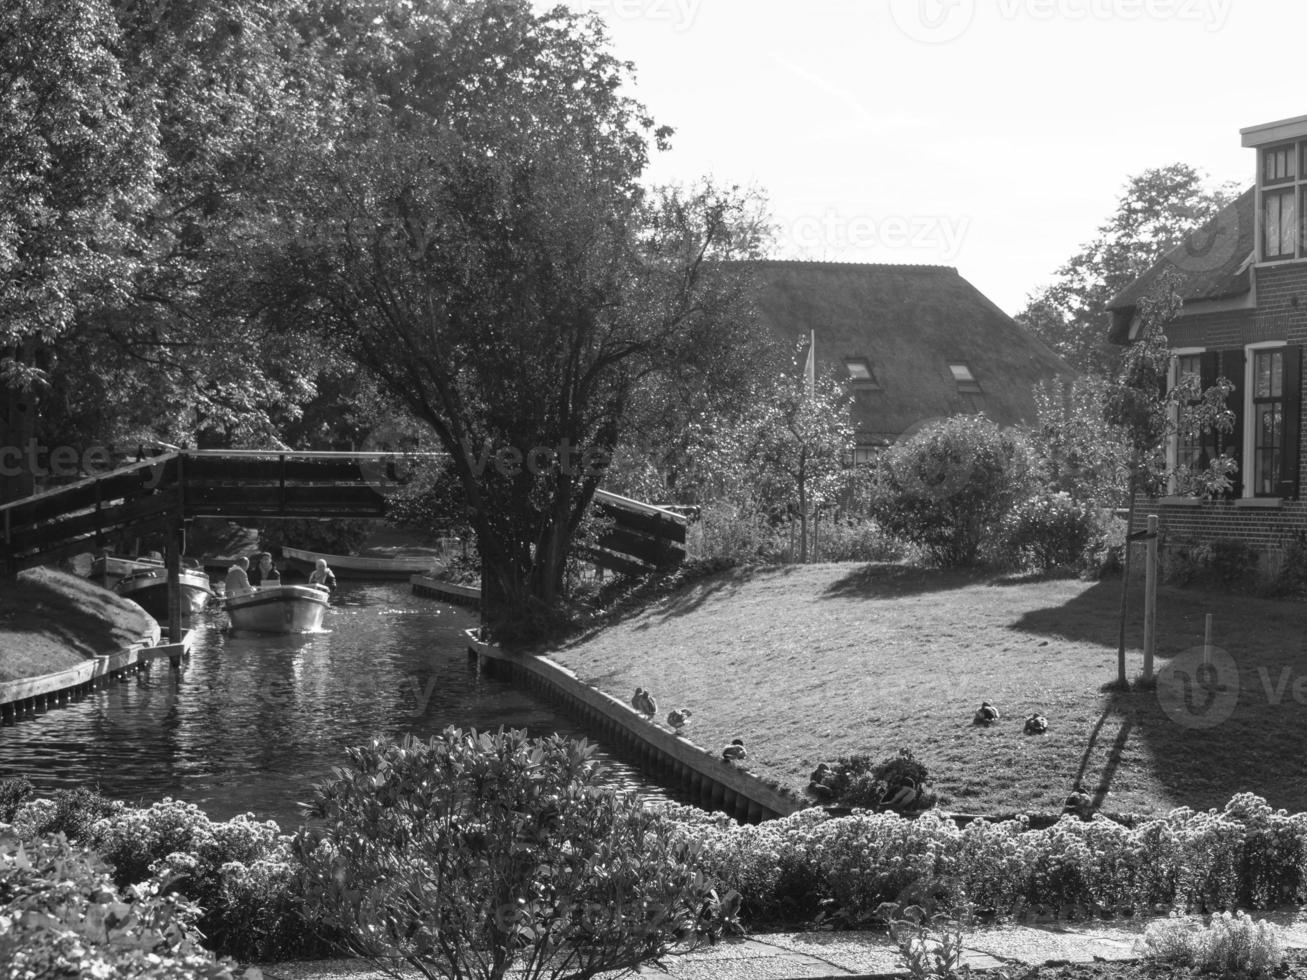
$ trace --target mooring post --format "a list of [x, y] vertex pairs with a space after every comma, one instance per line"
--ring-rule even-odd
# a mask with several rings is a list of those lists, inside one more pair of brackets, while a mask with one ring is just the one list
[[167, 551], [168, 601], [168, 626], [170, 643], [179, 642], [182, 634], [182, 597], [180, 583], [181, 558], [185, 545], [184, 529], [179, 516], [170, 528], [170, 538]]
[[1144, 656], [1143, 679], [1147, 681], [1152, 679], [1153, 674], [1156, 634], [1156, 617], [1158, 562], [1158, 529], [1159, 519], [1157, 515], [1149, 515], [1147, 519], [1146, 554], [1146, 571], [1143, 652]]

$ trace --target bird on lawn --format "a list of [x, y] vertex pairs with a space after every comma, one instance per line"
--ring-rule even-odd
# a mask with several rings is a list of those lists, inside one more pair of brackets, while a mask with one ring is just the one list
[[631, 702], [634, 708], [648, 719], [651, 720], [657, 715], [657, 707], [656, 702], [650, 693], [641, 687], [637, 687]]
[[1036, 713], [1026, 719], [1024, 726], [1024, 733], [1030, 735], [1046, 733], [1048, 725], [1047, 721], [1043, 715]]
[[998, 720], [1000, 716], [998, 710], [987, 701], [983, 701], [981, 706], [976, 712], [973, 720], [975, 724], [988, 725]]
[[742, 739], [737, 738], [724, 747], [722, 754], [723, 760], [729, 762], [739, 762], [747, 758], [747, 752]]
[[679, 735], [682, 728], [690, 723], [692, 716], [692, 711], [689, 709], [674, 709], [667, 714], [667, 722], [674, 732]]

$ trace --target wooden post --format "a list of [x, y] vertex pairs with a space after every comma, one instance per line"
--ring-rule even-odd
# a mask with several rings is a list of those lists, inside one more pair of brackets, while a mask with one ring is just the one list
[[1212, 627], [1213, 617], [1211, 613], [1207, 613], [1205, 619], [1205, 629], [1203, 649], [1203, 665], [1207, 666], [1210, 662]]
[[1156, 614], [1158, 563], [1158, 528], [1159, 520], [1157, 515], [1149, 515], [1147, 519], [1146, 560], [1146, 572], [1143, 651], [1144, 655], [1143, 677], [1146, 682], [1153, 678], [1153, 671], [1156, 636]]
[[168, 581], [168, 626], [170, 643], [179, 642], [182, 634], [182, 599], [180, 583], [181, 556], [185, 546], [184, 529], [179, 515], [175, 522], [170, 524], [170, 536], [166, 557], [166, 565]]

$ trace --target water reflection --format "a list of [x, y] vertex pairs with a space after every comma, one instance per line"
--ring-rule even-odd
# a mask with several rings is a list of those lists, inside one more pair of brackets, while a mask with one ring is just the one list
[[[470, 613], [409, 595], [407, 584], [342, 585], [324, 622], [330, 632], [296, 637], [227, 633], [223, 614], [208, 611], [197, 626], [200, 636], [182, 673], [172, 672], [165, 663], [76, 703], [0, 729], [0, 775], [25, 774], [44, 789], [97, 783], [107, 795], [147, 804], [167, 796], [195, 802], [217, 820], [250, 811], [288, 826], [299, 822], [298, 803], [343, 760], [344, 749], [376, 734], [429, 736], [449, 725], [483, 728], [524, 727], [532, 734], [582, 735], [570, 720], [533, 696], [480, 674], [468, 659], [462, 631], [474, 622]], [[666, 795], [606, 753], [614, 781], [653, 796]]]

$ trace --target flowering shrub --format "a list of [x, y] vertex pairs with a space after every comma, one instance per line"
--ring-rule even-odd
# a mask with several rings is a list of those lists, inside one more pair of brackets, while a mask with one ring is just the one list
[[232, 980], [234, 970], [198, 946], [194, 925], [196, 909], [187, 902], [142, 886], [119, 895], [99, 857], [84, 848], [73, 848], [59, 835], [23, 843], [12, 837], [0, 839], [0, 963], [5, 964], [7, 976], [78, 976], [120, 980]]
[[754, 922], [821, 918], [847, 925], [878, 919], [882, 902], [922, 901], [923, 894], [946, 907], [964, 893], [974, 908], [1003, 916], [1034, 914], [1074, 916], [1105, 912], [1151, 913], [1156, 910], [1211, 911], [1307, 901], [1307, 815], [1273, 811], [1261, 798], [1241, 793], [1222, 810], [1198, 813], [1183, 808], [1131, 828], [1100, 817], [1088, 822], [1067, 816], [1049, 828], [1032, 831], [1024, 817], [999, 823], [977, 820], [961, 828], [933, 810], [912, 821], [891, 813], [860, 813], [836, 818], [817, 808], [755, 827], [731, 827], [701, 820], [680, 822], [680, 834], [700, 843], [706, 872], [742, 894], [744, 913]]
[[281, 835], [276, 822], [258, 822], [249, 814], [224, 822], [213, 822], [196, 805], [167, 799], [146, 809], [126, 809], [94, 825], [89, 838], [111, 864], [119, 886], [146, 880], [174, 889], [204, 910], [198, 924], [211, 949], [246, 960], [267, 960], [297, 956], [325, 955], [334, 949], [335, 934], [310, 928], [303, 917], [300, 890], [296, 885], [298, 867], [290, 848], [290, 838]]
[[1243, 912], [1232, 915], [1228, 912], [1215, 915], [1204, 929], [1199, 923], [1175, 916], [1150, 924], [1144, 934], [1141, 944], [1147, 956], [1160, 961], [1194, 967], [1198, 972], [1222, 976], [1262, 977], [1271, 975], [1284, 959], [1283, 949], [1275, 926], [1265, 921], [1254, 922]]

